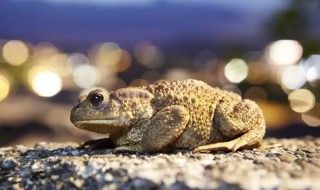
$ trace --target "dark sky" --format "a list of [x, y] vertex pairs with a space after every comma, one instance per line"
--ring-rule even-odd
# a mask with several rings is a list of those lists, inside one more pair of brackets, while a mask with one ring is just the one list
[[71, 0], [0, 0], [0, 39], [17, 39], [33, 43], [45, 41], [51, 42], [64, 50], [71, 51], [86, 49], [96, 42], [109, 41], [115, 42], [126, 48], [131, 49], [138, 41], [148, 40], [159, 46], [172, 47], [188, 45], [201, 46], [223, 47], [230, 43], [240, 43], [255, 47], [263, 45], [267, 40], [265, 29], [265, 24], [275, 12], [285, 5], [273, 1], [269, 4], [257, 2], [227, 0], [223, 3], [211, 3], [207, 0], [200, 3], [191, 0], [184, 2], [176, 0], [171, 2], [167, 1], [138, 0], [136, 5], [124, 0], [118, 1], [111, 1], [105, 4], [100, 0], [94, 0], [89, 3], [81, 0], [77, 1]]

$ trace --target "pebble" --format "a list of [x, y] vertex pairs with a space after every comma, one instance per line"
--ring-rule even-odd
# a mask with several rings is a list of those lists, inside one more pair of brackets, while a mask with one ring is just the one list
[[76, 156], [78, 156], [79, 155], [79, 151], [77, 150], [72, 150], [71, 153], [71, 155]]
[[1, 165], [1, 169], [8, 170], [14, 169], [18, 164], [18, 161], [15, 159], [11, 157], [7, 157], [9, 158], [4, 159]]
[[283, 162], [289, 162], [287, 163], [293, 162], [296, 158], [294, 156], [287, 154], [282, 154], [277, 157]]

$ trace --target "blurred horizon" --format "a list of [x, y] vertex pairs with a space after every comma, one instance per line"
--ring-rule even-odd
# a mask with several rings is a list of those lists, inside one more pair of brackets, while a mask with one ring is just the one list
[[123, 87], [145, 85], [161, 80], [181, 80], [189, 78], [201, 80], [211, 85], [240, 94], [244, 98], [248, 98], [257, 102], [262, 109], [266, 118], [268, 130], [267, 137], [295, 137], [309, 135], [320, 137], [320, 21], [317, 16], [320, 9], [320, 2], [315, 0], [305, 1], [299, 0], [271, 1], [229, 0], [223, 1], [197, 0], [144, 0], [132, 1], [128, 0], [110, 1], [96, 0], [90, 1], [78, 0], [1, 0], [0, 5], [0, 146], [18, 144], [31, 144], [41, 141], [72, 141], [79, 142], [89, 138], [96, 138], [96, 135], [80, 131], [73, 126], [69, 120], [70, 110], [77, 100], [79, 94], [87, 93], [92, 88], [103, 87], [110, 91]]

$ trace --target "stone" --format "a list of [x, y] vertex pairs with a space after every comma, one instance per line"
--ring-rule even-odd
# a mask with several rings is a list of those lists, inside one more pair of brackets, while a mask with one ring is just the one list
[[17, 165], [18, 163], [16, 159], [11, 157], [7, 157], [9, 158], [5, 158], [2, 162], [1, 167], [1, 169], [8, 170], [14, 169]]

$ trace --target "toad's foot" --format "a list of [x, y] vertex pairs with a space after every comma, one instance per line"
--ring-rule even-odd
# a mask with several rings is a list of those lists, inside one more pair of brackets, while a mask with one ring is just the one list
[[231, 141], [225, 142], [217, 143], [201, 146], [200, 146], [196, 148], [191, 152], [195, 153], [202, 152], [221, 151], [230, 151], [234, 152], [238, 150], [239, 145], [236, 144], [239, 142], [239, 139], [236, 139]]
[[143, 147], [142, 147], [139, 145], [134, 145], [132, 146], [122, 146], [118, 147], [113, 150], [113, 153], [117, 154], [126, 153], [143, 153], [144, 151], [143, 152]]

